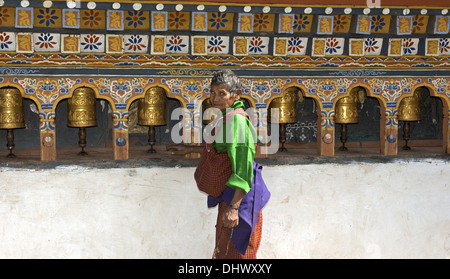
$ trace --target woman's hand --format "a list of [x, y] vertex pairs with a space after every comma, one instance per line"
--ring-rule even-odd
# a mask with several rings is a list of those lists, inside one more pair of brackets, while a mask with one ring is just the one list
[[245, 193], [242, 189], [238, 188], [236, 188], [232, 199], [229, 206], [226, 208], [222, 216], [223, 225], [228, 228], [232, 228], [238, 226], [239, 222], [239, 214], [238, 209], [240, 205], [245, 194]]
[[222, 216], [223, 226], [227, 228], [232, 228], [236, 227], [239, 223], [239, 219], [238, 210], [230, 207], [227, 207]]

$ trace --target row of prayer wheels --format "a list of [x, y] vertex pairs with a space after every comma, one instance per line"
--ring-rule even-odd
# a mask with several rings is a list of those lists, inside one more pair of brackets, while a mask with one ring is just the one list
[[[67, 125], [70, 127], [79, 127], [79, 145], [82, 149], [79, 153], [79, 155], [87, 155], [84, 149], [86, 145], [86, 127], [97, 126], [96, 111], [96, 101], [94, 92], [91, 88], [83, 87], [75, 90], [71, 99], [68, 100], [68, 121]], [[149, 126], [148, 139], [150, 147], [149, 152], [156, 152], [153, 146], [156, 142], [156, 137], [155, 126], [165, 125], [165, 109], [166, 95], [164, 89], [160, 87], [154, 87], [147, 91], [144, 97], [138, 100], [138, 125]]]
[[[72, 96], [68, 101], [67, 126], [79, 128], [79, 145], [81, 149], [78, 155], [88, 155], [85, 150], [86, 144], [86, 127], [97, 126], [96, 101], [94, 91], [87, 87], [80, 87], [75, 90]], [[19, 90], [13, 87], [2, 87], [0, 91], [0, 129], [7, 129], [7, 147], [9, 151], [8, 157], [16, 157], [13, 153], [14, 146], [14, 134], [13, 130], [25, 127], [23, 104], [23, 100]], [[148, 152], [156, 152], [153, 146], [156, 142], [155, 137], [155, 126], [166, 125], [165, 114], [166, 93], [162, 87], [154, 87], [146, 92], [145, 97], [138, 100], [138, 125], [149, 126], [148, 141], [150, 148]], [[347, 139], [347, 124], [358, 123], [358, 101], [364, 99], [364, 90], [360, 88], [354, 88], [349, 95], [338, 100], [335, 111], [335, 124], [341, 124], [341, 138], [342, 146], [339, 150], [347, 150], [345, 143]], [[278, 121], [280, 125], [280, 140], [281, 146], [279, 151], [286, 151], [284, 144], [286, 140], [286, 124], [297, 122], [296, 105], [298, 98], [299, 102], [303, 97], [297, 88], [293, 87], [287, 89], [283, 96], [275, 99], [270, 103], [269, 110], [275, 108], [279, 110]], [[409, 122], [421, 120], [420, 109], [420, 88], [414, 92], [413, 96], [405, 98], [400, 103], [398, 119], [404, 122], [403, 132], [405, 143], [404, 149], [411, 149], [406, 145], [409, 138]], [[205, 102], [204, 109], [211, 106], [208, 98]], [[269, 113], [269, 122], [272, 117]]]
[[[365, 96], [364, 88], [357, 87], [352, 89], [349, 95], [339, 99], [336, 104], [335, 111], [334, 122], [341, 125], [341, 136], [340, 138], [342, 145], [339, 150], [344, 151], [348, 150], [345, 144], [347, 140], [347, 125], [358, 123], [359, 114], [358, 113], [358, 103], [364, 100]], [[299, 102], [303, 97], [299, 90], [295, 86], [287, 89], [282, 97], [275, 98], [270, 104], [269, 111], [273, 108], [279, 109], [280, 137], [281, 146], [278, 151], [286, 151], [284, 144], [286, 140], [286, 124], [297, 122], [296, 110], [297, 98], [299, 98]], [[407, 143], [410, 138], [410, 122], [421, 120], [420, 95], [421, 89], [417, 88], [412, 96], [404, 98], [400, 103], [398, 114], [398, 120], [403, 122], [403, 138], [405, 142], [402, 150], [409, 150], [410, 148]], [[269, 122], [271, 120], [269, 115]]]
[[[79, 144], [81, 150], [77, 155], [87, 155], [85, 148], [87, 144], [86, 137], [86, 128], [96, 126], [97, 124], [96, 102], [95, 93], [91, 88], [85, 87], [81, 87], [74, 90], [72, 98], [68, 99], [67, 122], [67, 126], [71, 127], [78, 128]], [[8, 158], [16, 157], [13, 152], [15, 146], [14, 141], [14, 129], [25, 128], [23, 99], [19, 90], [13, 87], [4, 87], [0, 89], [0, 129], [7, 129], [7, 147], [9, 151]], [[155, 143], [155, 126], [165, 124], [165, 106], [166, 96], [164, 88], [156, 87], [149, 90], [143, 99], [139, 99], [138, 110], [138, 125], [149, 126], [149, 143], [151, 146], [149, 152], [155, 152], [153, 146]]]

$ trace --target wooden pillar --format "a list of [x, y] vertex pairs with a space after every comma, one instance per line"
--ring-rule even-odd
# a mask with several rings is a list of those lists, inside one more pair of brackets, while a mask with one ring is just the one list
[[112, 131], [113, 137], [113, 144], [114, 160], [127, 160], [129, 155], [129, 139], [127, 126], [128, 120], [127, 118], [119, 119], [115, 118], [117, 119], [113, 119]]
[[380, 128], [380, 154], [382, 155], [386, 155], [387, 153], [387, 147], [388, 147], [386, 143], [386, 109], [382, 102], [380, 102], [380, 124], [379, 122]]
[[279, 145], [279, 137], [274, 135], [269, 136], [269, 125], [272, 124], [268, 122], [268, 111], [266, 107], [262, 107], [264, 108], [259, 108], [255, 109], [254, 119], [251, 118], [253, 126], [256, 127], [257, 137], [263, 144], [258, 144], [255, 151], [255, 158], [266, 158], [270, 155], [276, 153], [275, 146], [277, 146], [276, 149], [278, 149]]
[[[202, 143], [203, 139], [203, 126], [201, 114], [204, 113], [201, 111], [201, 107], [199, 104], [195, 104], [193, 109], [189, 110], [189, 116], [191, 117], [182, 117], [184, 118], [182, 119], [187, 121], [183, 121], [183, 127], [186, 127], [188, 132], [190, 135], [190, 141], [192, 145], [199, 145]], [[186, 157], [193, 158], [198, 158], [200, 157], [200, 153], [190, 153], [192, 154], [187, 154]]]
[[450, 154], [450, 117], [449, 119], [450, 114], [450, 110], [444, 110], [443, 114], [444, 119], [443, 120], [444, 123], [447, 123], [447, 125], [443, 125], [443, 145], [444, 153]]
[[329, 116], [331, 112], [325, 112], [327, 116], [324, 116], [322, 111], [322, 114], [318, 118], [318, 135], [317, 139], [319, 147], [319, 152], [321, 156], [335, 156], [335, 137], [334, 116]]
[[385, 119], [384, 134], [384, 154], [382, 155], [397, 155], [398, 141], [398, 126], [397, 113], [391, 109], [387, 108], [386, 111], [384, 118]]
[[50, 119], [46, 119], [40, 118], [40, 135], [41, 157], [41, 161], [56, 161], [56, 136], [55, 131], [54, 118]]

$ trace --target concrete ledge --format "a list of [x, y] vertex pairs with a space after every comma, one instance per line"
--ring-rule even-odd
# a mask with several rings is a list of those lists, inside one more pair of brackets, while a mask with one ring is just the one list
[[[150, 168], [159, 167], [171, 168], [176, 167], [196, 167], [200, 159], [184, 158], [154, 158], [156, 159], [134, 160], [88, 160], [78, 161], [74, 160], [45, 162], [41, 161], [22, 161], [0, 162], [0, 171], [5, 171], [9, 169], [51, 169], [60, 168], [66, 166], [77, 166], [81, 168], [96, 168], [100, 169], [117, 168], [139, 168], [146, 167]], [[331, 157], [315, 156], [295, 156], [285, 157], [263, 158], [256, 158], [255, 161], [265, 166], [301, 165], [312, 164], [350, 164], [373, 163], [381, 164], [385, 163], [406, 162], [424, 162], [431, 160], [450, 161], [450, 154], [433, 155], [425, 154], [413, 154], [415, 155], [381, 156], [335, 156]]]

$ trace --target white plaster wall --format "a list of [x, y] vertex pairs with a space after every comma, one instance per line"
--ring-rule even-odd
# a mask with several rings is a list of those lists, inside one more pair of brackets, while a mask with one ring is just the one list
[[[0, 258], [211, 258], [214, 242], [214, 231], [217, 209], [206, 209], [206, 196], [198, 191], [193, 180], [194, 168], [85, 168], [77, 166], [63, 166], [44, 170], [2, 168], [0, 174]], [[450, 182], [449, 162], [441, 160], [427, 160], [420, 162], [325, 164], [264, 166], [263, 175], [272, 193], [271, 199], [264, 210], [263, 235], [258, 258], [450, 258]]]

